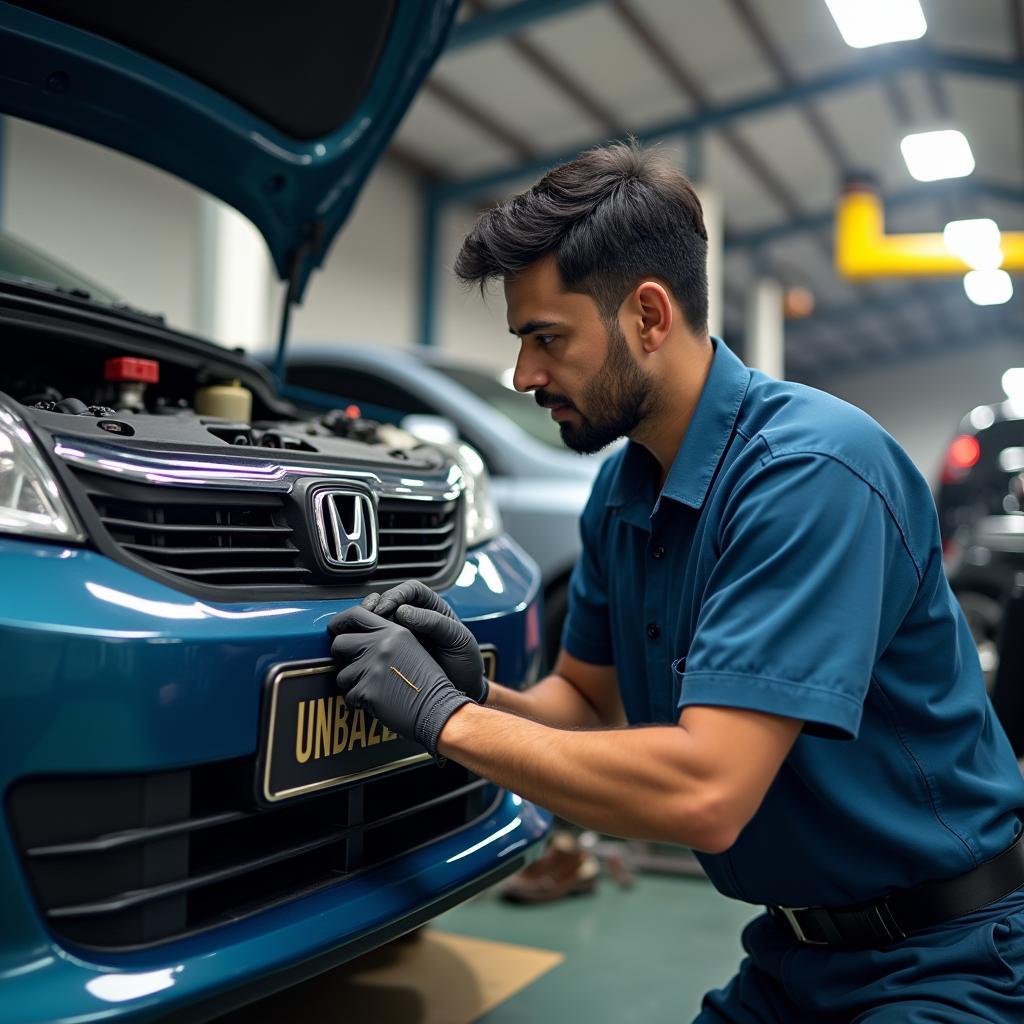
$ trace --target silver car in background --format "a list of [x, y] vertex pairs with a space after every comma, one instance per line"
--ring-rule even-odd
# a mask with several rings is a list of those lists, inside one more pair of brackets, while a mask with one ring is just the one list
[[301, 404], [318, 391], [358, 405], [365, 417], [399, 420], [406, 429], [437, 441], [460, 439], [479, 451], [491, 475], [491, 489], [508, 533], [540, 564], [545, 588], [545, 649], [549, 668], [557, 651], [567, 604], [568, 577], [580, 551], [578, 521], [603, 456], [579, 456], [563, 447], [557, 424], [532, 398], [505, 386], [491, 370], [467, 365], [448, 353], [427, 349], [414, 351], [294, 342], [290, 349], [284, 395]]

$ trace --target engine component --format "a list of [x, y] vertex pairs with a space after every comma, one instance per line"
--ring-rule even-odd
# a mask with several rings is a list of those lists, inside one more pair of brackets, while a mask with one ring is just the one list
[[145, 412], [144, 398], [146, 386], [159, 382], [159, 363], [154, 360], [131, 356], [108, 358], [104, 365], [104, 377], [106, 381], [119, 385], [115, 400], [118, 407], [136, 412]]
[[249, 423], [251, 419], [252, 405], [252, 391], [242, 386], [238, 379], [229, 382], [200, 388], [196, 391], [194, 404], [196, 412], [203, 416], [213, 416], [233, 421], [237, 423]]

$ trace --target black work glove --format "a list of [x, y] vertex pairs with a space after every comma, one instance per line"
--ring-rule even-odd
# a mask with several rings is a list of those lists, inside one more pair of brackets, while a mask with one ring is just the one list
[[471, 699], [458, 691], [442, 670], [408, 630], [361, 607], [353, 607], [337, 615], [328, 625], [329, 633], [334, 636], [331, 653], [339, 667], [337, 683], [347, 706], [366, 710], [391, 729], [420, 744], [436, 757], [438, 737], [451, 715]]
[[489, 687], [484, 671], [483, 660], [476, 640], [472, 633], [457, 617], [449, 605], [431, 589], [418, 580], [409, 580], [380, 594], [372, 593], [363, 599], [361, 606], [384, 618], [390, 618], [411, 631], [427, 649], [456, 687], [479, 704], [486, 703]]

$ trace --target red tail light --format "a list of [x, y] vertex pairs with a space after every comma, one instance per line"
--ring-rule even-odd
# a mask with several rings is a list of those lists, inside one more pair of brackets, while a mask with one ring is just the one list
[[942, 483], [956, 483], [962, 481], [972, 467], [979, 461], [981, 454], [981, 447], [976, 437], [972, 435], [960, 435], [951, 442], [948, 449], [942, 475]]

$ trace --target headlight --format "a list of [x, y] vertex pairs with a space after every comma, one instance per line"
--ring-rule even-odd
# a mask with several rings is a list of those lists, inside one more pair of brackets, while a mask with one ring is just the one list
[[0, 532], [62, 540], [82, 540], [83, 536], [75, 518], [60, 492], [57, 482], [20, 417], [7, 407], [0, 405]]
[[468, 549], [494, 538], [502, 529], [500, 515], [490, 488], [489, 474], [481, 457], [475, 449], [463, 442], [454, 446], [456, 459], [464, 474], [466, 485], [464, 495], [466, 523], [466, 540]]

